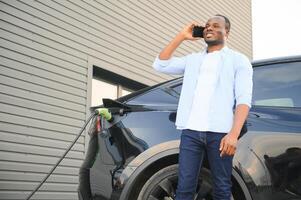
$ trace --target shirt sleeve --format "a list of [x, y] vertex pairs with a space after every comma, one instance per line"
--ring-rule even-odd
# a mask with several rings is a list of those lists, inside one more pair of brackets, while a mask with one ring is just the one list
[[153, 64], [153, 68], [157, 71], [164, 73], [169, 74], [183, 75], [184, 73], [186, 64], [187, 56], [181, 57], [173, 57], [167, 60], [160, 60], [158, 56], [157, 56]]
[[251, 64], [248, 58], [247, 57], [242, 55], [242, 56], [237, 64], [237, 67], [235, 75], [235, 93], [236, 107], [240, 104], [244, 104], [248, 106], [251, 108], [252, 95], [253, 85], [253, 69]]

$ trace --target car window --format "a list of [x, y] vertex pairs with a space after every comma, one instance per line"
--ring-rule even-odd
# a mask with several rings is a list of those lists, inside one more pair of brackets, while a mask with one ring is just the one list
[[254, 84], [252, 105], [260, 106], [272, 106], [295, 107], [301, 107], [301, 62], [291, 62], [291, 63], [268, 65], [254, 68], [253, 84]]

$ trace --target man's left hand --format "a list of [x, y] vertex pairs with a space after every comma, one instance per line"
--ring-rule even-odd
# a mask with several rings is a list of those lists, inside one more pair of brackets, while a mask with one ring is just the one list
[[220, 151], [221, 151], [220, 155], [221, 157], [227, 155], [231, 156], [235, 154], [236, 149], [238, 140], [236, 134], [229, 132], [227, 135], [222, 138], [220, 145]]

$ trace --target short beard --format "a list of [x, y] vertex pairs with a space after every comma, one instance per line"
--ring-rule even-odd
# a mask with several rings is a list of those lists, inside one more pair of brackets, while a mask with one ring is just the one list
[[209, 46], [223, 45], [224, 43], [225, 42], [221, 40], [207, 41], [205, 39], [206, 44]]

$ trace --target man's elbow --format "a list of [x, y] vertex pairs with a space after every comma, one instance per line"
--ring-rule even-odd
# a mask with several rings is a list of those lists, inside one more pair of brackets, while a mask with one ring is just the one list
[[249, 110], [251, 108], [251, 104], [247, 103], [240, 103], [236, 104], [236, 109], [239, 108], [241, 108], [245, 110]]
[[237, 108], [240, 104], [241, 105], [248, 108], [249, 110], [252, 106], [251, 103], [251, 99], [252, 99], [251, 95], [244, 95], [246, 96], [241, 96], [238, 98], [236, 98], [236, 106]]
[[153, 68], [157, 71], [162, 72], [162, 68], [163, 69], [167, 66], [169, 65], [170, 61], [170, 59], [166, 60], [162, 60], [158, 57], [160, 56], [157, 56], [152, 66], [153, 66]]

